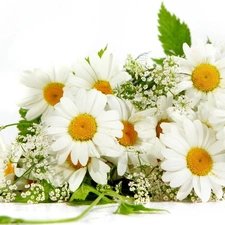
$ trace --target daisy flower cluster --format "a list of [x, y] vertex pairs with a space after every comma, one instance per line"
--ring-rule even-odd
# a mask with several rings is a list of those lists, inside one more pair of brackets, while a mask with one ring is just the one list
[[[119, 199], [128, 198], [133, 200], [134, 204], [143, 204], [153, 201], [181, 201], [202, 202], [223, 200], [225, 187], [225, 64], [225, 52], [222, 46], [208, 41], [198, 40], [192, 43], [181, 40], [180, 50], [182, 54], [176, 53], [177, 49], [173, 48], [161, 59], [156, 60], [148, 53], [135, 58], [129, 54], [124, 65], [120, 65], [113, 54], [106, 47], [98, 52], [90, 53], [86, 58], [78, 59], [72, 65], [60, 67], [52, 66], [49, 70], [35, 69], [31, 71], [26, 71], [19, 77], [24, 89], [23, 96], [16, 102], [20, 109], [21, 120], [17, 123], [18, 135], [13, 143], [7, 145], [0, 136], [0, 202], [25, 202], [29, 203], [48, 202], [63, 202], [81, 200], [93, 200], [93, 195], [97, 195], [101, 192], [114, 193], [112, 199], [104, 198], [105, 201], [113, 200], [116, 195]], [[168, 13], [162, 4], [160, 15], [165, 11]], [[172, 21], [177, 18], [170, 16]]]

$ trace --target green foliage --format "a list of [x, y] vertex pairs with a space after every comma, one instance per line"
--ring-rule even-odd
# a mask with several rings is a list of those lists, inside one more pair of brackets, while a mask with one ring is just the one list
[[13, 218], [8, 216], [0, 216], [0, 224], [18, 224], [23, 223], [24, 220], [22, 219]]
[[97, 190], [91, 186], [87, 185], [86, 183], [82, 183], [78, 189], [74, 192], [73, 193], [70, 199], [70, 202], [74, 200], [85, 200], [89, 194], [90, 192], [94, 192]]
[[99, 57], [101, 58], [104, 53], [107, 49], [108, 45], [106, 45], [104, 49], [101, 49], [98, 53]]
[[165, 212], [169, 212], [166, 210], [154, 208], [148, 208], [142, 205], [138, 204], [133, 204], [123, 201], [125, 202], [121, 202], [121, 203], [117, 209], [115, 213], [116, 214], [120, 214], [127, 215], [131, 214], [148, 213]]
[[19, 113], [22, 119], [21, 119], [17, 125], [17, 128], [19, 132], [18, 133], [19, 135], [26, 136], [27, 134], [31, 134], [31, 135], [34, 133], [27, 128], [31, 128], [34, 123], [39, 124], [41, 121], [40, 117], [39, 117], [35, 119], [30, 121], [26, 120], [26, 114], [28, 110], [21, 108], [19, 109]]
[[162, 65], [164, 60], [165, 60], [165, 58], [161, 58], [157, 59], [158, 58], [152, 58], [153, 61], [157, 64]]
[[183, 56], [183, 43], [188, 43], [186, 44], [191, 45], [191, 38], [190, 31], [188, 27], [185, 23], [181, 23], [179, 18], [178, 18], [174, 15], [171, 14], [165, 7], [163, 3], [162, 2], [160, 10], [158, 14], [158, 24], [159, 22], [158, 30], [160, 34], [159, 37], [160, 42], [161, 40], [162, 46], [166, 55], [172, 55]]
[[[95, 198], [101, 194], [101, 193], [94, 188], [94, 187], [89, 185], [85, 183], [82, 183], [78, 189], [74, 192], [73, 193], [69, 201], [71, 202], [74, 201], [73, 205], [80, 204], [87, 205], [92, 197], [90, 198], [91, 193], [93, 193], [95, 196]], [[114, 201], [104, 196], [101, 201], [101, 205], [102, 204], [114, 203]]]

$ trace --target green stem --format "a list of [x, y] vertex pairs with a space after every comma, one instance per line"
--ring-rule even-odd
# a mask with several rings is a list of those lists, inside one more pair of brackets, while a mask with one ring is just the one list
[[129, 197], [130, 198], [121, 195], [116, 192], [112, 190], [102, 190], [103, 193], [106, 193], [104, 194], [118, 199], [122, 202], [126, 201], [133, 202], [133, 198]]
[[[16, 177], [18, 178], [11, 184], [14, 185], [16, 183], [22, 178], [32, 171], [32, 170], [35, 166], [37, 164], [33, 164], [30, 168], [25, 171], [20, 177]], [[38, 160], [38, 164], [39, 163], [45, 159], [44, 157], [40, 157], [42, 158]]]
[[17, 123], [13, 123], [11, 124], [10, 124], [3, 126], [0, 127], [0, 131], [1, 131], [6, 128], [12, 126], [17, 126], [19, 124]]
[[73, 222], [77, 221], [86, 215], [93, 207], [97, 205], [100, 200], [104, 197], [104, 193], [101, 193], [82, 213], [75, 217], [71, 218], [64, 219], [48, 220], [30, 220], [15, 218], [8, 217], [4, 216], [0, 216], [0, 224], [6, 224], [6, 222], [12, 224], [45, 224], [60, 223]]

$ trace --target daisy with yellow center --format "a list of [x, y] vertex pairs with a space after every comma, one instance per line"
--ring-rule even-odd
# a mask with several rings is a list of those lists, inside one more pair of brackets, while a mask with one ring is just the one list
[[70, 183], [69, 184], [69, 189], [73, 192], [79, 188], [88, 172], [90, 176], [97, 184], [106, 185], [108, 181], [108, 174], [110, 171], [110, 167], [100, 158], [93, 157], [88, 159], [86, 165], [82, 165], [78, 160], [78, 164], [74, 164], [72, 160], [71, 155], [69, 155], [66, 160], [62, 165], [57, 165], [55, 168], [55, 172], [60, 179], [61, 183], [63, 184], [66, 182]]
[[149, 118], [150, 124], [152, 124], [151, 131], [154, 135], [154, 138], [151, 139], [151, 151], [154, 156], [158, 159], [161, 160], [164, 158], [162, 154], [162, 149], [165, 147], [163, 143], [161, 142], [160, 137], [163, 131], [162, 130], [161, 124], [164, 123], [169, 123], [173, 121], [169, 115], [168, 116], [167, 109], [170, 107], [172, 107], [173, 101], [173, 97], [171, 96], [161, 96], [157, 101], [157, 113], [153, 116]]
[[118, 156], [119, 152], [116, 146], [116, 138], [120, 138], [122, 135], [123, 124], [119, 120], [119, 114], [114, 110], [105, 110], [107, 100], [107, 96], [98, 91], [93, 89], [89, 91], [82, 89], [80, 89], [73, 100], [63, 97], [60, 102], [55, 107], [54, 115], [50, 116], [45, 120], [48, 127], [48, 134], [54, 137], [55, 141], [52, 145], [52, 150], [58, 153], [59, 163], [60, 164], [64, 163], [70, 154], [71, 161], [75, 166], [79, 162], [82, 166], [86, 165], [90, 157], [96, 157], [98, 158], [103, 155], [108, 156]]
[[178, 85], [178, 91], [185, 91], [186, 95], [192, 100], [192, 104], [193, 106], [197, 105], [199, 101], [205, 100], [209, 100], [211, 104], [215, 104], [215, 100], [222, 94], [223, 96], [225, 93], [225, 57], [221, 57], [217, 48], [211, 44], [204, 44], [203, 42], [199, 42], [190, 47], [186, 44], [183, 45], [183, 49], [185, 54], [185, 58], [178, 58], [179, 69], [179, 73], [184, 75], [182, 81]]
[[12, 163], [11, 155], [11, 151], [10, 146], [7, 145], [4, 141], [3, 137], [0, 134], [0, 183], [1, 185], [3, 181], [8, 179], [13, 180], [15, 175], [15, 172], [14, 168], [15, 166], [13, 162]]
[[[112, 96], [108, 96], [108, 105], [110, 109], [116, 110], [119, 114], [120, 121], [122, 122], [124, 127], [122, 132], [123, 132], [122, 138], [117, 138], [118, 144], [122, 155], [116, 158], [110, 159], [113, 163], [117, 165], [117, 170], [119, 175], [123, 175], [127, 171], [128, 171], [130, 166], [135, 167], [140, 166], [140, 159], [143, 163], [150, 165], [156, 165], [157, 163], [156, 158], [152, 155], [150, 151], [151, 147], [149, 144], [150, 139], [154, 137], [154, 133], [151, 132], [152, 125], [149, 121], [149, 117], [153, 115], [156, 109], [150, 109], [143, 111], [137, 111], [129, 101], [126, 101], [111, 95]], [[137, 152], [141, 153], [138, 158]]]
[[20, 77], [20, 81], [26, 91], [22, 92], [25, 93], [21, 98], [21, 99], [17, 101], [17, 105], [20, 107], [28, 110], [26, 117], [27, 120], [32, 120], [36, 118], [41, 116], [44, 120], [53, 110], [55, 105], [60, 102], [60, 99], [68, 94], [72, 95], [76, 92], [76, 88], [73, 87], [71, 83], [73, 79], [73, 75], [70, 73], [69, 69], [65, 67], [61, 67], [56, 70], [53, 68], [47, 72], [37, 69], [33, 71], [25, 71]]
[[87, 90], [94, 89], [98, 90], [104, 94], [113, 94], [114, 88], [131, 79], [131, 76], [120, 68], [113, 55], [106, 50], [101, 57], [96, 53], [90, 54], [89, 59], [89, 63], [84, 59], [79, 60], [74, 66], [75, 79], [73, 85], [78, 88], [83, 88]]
[[223, 193], [222, 189], [225, 185], [225, 154], [224, 152], [225, 148], [222, 143], [222, 140], [217, 140], [215, 136], [215, 132], [199, 120], [192, 121], [186, 118], [183, 122], [182, 126], [173, 126], [170, 130], [166, 129], [162, 135], [161, 133], [161, 140], [167, 148], [165, 148], [162, 152], [165, 158], [160, 167], [165, 171], [162, 177], [164, 182], [168, 182], [172, 188], [180, 187], [177, 196], [179, 200], [185, 199], [193, 189], [198, 196], [203, 202], [207, 202], [211, 198], [211, 191], [216, 195], [218, 199], [222, 198]]

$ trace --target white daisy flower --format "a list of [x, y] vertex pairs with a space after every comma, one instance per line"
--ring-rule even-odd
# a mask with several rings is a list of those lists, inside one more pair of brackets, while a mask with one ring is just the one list
[[15, 165], [14, 161], [12, 157], [10, 145], [7, 145], [4, 140], [2, 136], [0, 134], [0, 184], [1, 184], [6, 180], [8, 179], [13, 180], [15, 175]]
[[183, 79], [178, 85], [178, 92], [185, 91], [185, 93], [192, 102], [193, 106], [197, 105], [199, 101], [204, 100], [209, 100], [211, 104], [215, 104], [216, 101], [221, 94], [224, 95], [225, 93], [225, 57], [221, 58], [218, 58], [218, 50], [211, 44], [204, 44], [203, 42], [199, 42], [190, 47], [186, 43], [182, 46], [185, 54], [185, 58], [178, 58], [179, 69], [179, 73], [183, 75]]
[[[88, 159], [88, 161], [86, 165], [81, 165], [79, 161], [76, 165], [74, 164], [72, 160], [71, 155], [69, 155], [66, 161], [61, 165], [56, 166], [55, 171], [57, 177], [61, 177], [61, 182], [62, 184], [66, 182], [70, 183], [69, 184], [69, 189], [73, 192], [78, 189], [88, 172], [90, 176], [96, 183], [104, 185], [107, 184], [108, 179], [108, 173], [110, 172], [110, 168], [102, 159], [93, 157]], [[54, 179], [52, 182], [54, 183]]]
[[74, 80], [74, 86], [78, 88], [83, 88], [89, 90], [94, 88], [100, 91], [104, 94], [113, 94], [113, 89], [126, 81], [130, 80], [131, 76], [126, 72], [121, 69], [118, 64], [114, 58], [113, 54], [105, 51], [101, 57], [101, 59], [97, 53], [90, 54], [89, 58], [89, 62], [84, 59], [79, 60], [74, 66], [75, 79]]
[[56, 70], [52, 67], [48, 72], [43, 71], [39, 69], [35, 69], [34, 71], [25, 71], [20, 77], [20, 82], [23, 86], [25, 95], [21, 97], [21, 99], [17, 101], [17, 105], [20, 107], [28, 110], [26, 117], [27, 120], [32, 120], [42, 115], [42, 119], [46, 118], [54, 109], [54, 105], [58, 103], [63, 96], [73, 94], [76, 90], [71, 83], [74, 76], [70, 72], [69, 68], [62, 66]]
[[70, 153], [73, 165], [77, 165], [78, 161], [83, 165], [87, 164], [89, 157], [95, 157], [99, 158], [101, 155], [110, 156], [118, 156], [119, 152], [116, 147], [116, 137], [121, 137], [122, 135], [123, 124], [119, 120], [118, 112], [114, 110], [105, 111], [107, 100], [107, 96], [98, 91], [93, 89], [89, 91], [82, 89], [80, 89], [75, 97], [73, 102], [70, 98], [63, 97], [60, 102], [55, 107], [54, 115], [50, 116], [45, 120], [48, 127], [48, 134], [53, 135], [56, 140], [51, 146], [53, 151], [58, 152], [59, 156], [59, 164], [64, 163]]
[[214, 125], [217, 129], [217, 130], [222, 129], [225, 125], [225, 105], [223, 104], [218, 104], [218, 106], [213, 109], [209, 118], [210, 123]]
[[192, 121], [186, 118], [183, 122], [182, 127], [178, 125], [172, 125], [170, 130], [166, 129], [162, 135], [161, 133], [161, 141], [168, 147], [163, 150], [163, 154], [165, 158], [160, 167], [165, 171], [162, 177], [164, 182], [169, 182], [171, 187], [174, 188], [180, 187], [177, 196], [180, 201], [186, 198], [193, 188], [198, 196], [203, 202], [207, 202], [210, 198], [211, 194], [211, 190], [214, 192], [218, 199], [221, 199], [223, 194], [222, 188], [225, 184], [225, 158], [224, 147], [221, 140], [217, 140], [215, 136], [215, 132], [199, 120]]
[[110, 109], [114, 109], [119, 113], [119, 117], [124, 126], [123, 133], [122, 137], [117, 138], [120, 149], [122, 155], [117, 158], [114, 158], [112, 162], [117, 164], [118, 175], [122, 175], [128, 170], [130, 165], [136, 167], [141, 165], [139, 160], [143, 160], [143, 164], [146, 163], [153, 165], [157, 164], [156, 158], [151, 154], [151, 150], [150, 139], [154, 137], [154, 133], [151, 132], [152, 125], [149, 120], [149, 117], [155, 113], [156, 109], [150, 109], [142, 111], [137, 111], [132, 104], [128, 101], [123, 100], [112, 95], [108, 95], [108, 105]]
[[149, 118], [151, 124], [153, 125], [152, 128], [151, 132], [155, 134], [153, 138], [151, 140], [152, 146], [151, 150], [153, 154], [154, 154], [156, 158], [161, 160], [164, 158], [162, 154], [162, 149], [164, 148], [164, 144], [161, 142], [160, 137], [160, 136], [162, 132], [161, 124], [164, 123], [168, 123], [173, 122], [173, 121], [167, 112], [167, 109], [172, 106], [173, 102], [173, 97], [171, 96], [160, 96], [157, 102], [157, 113], [153, 116]]

